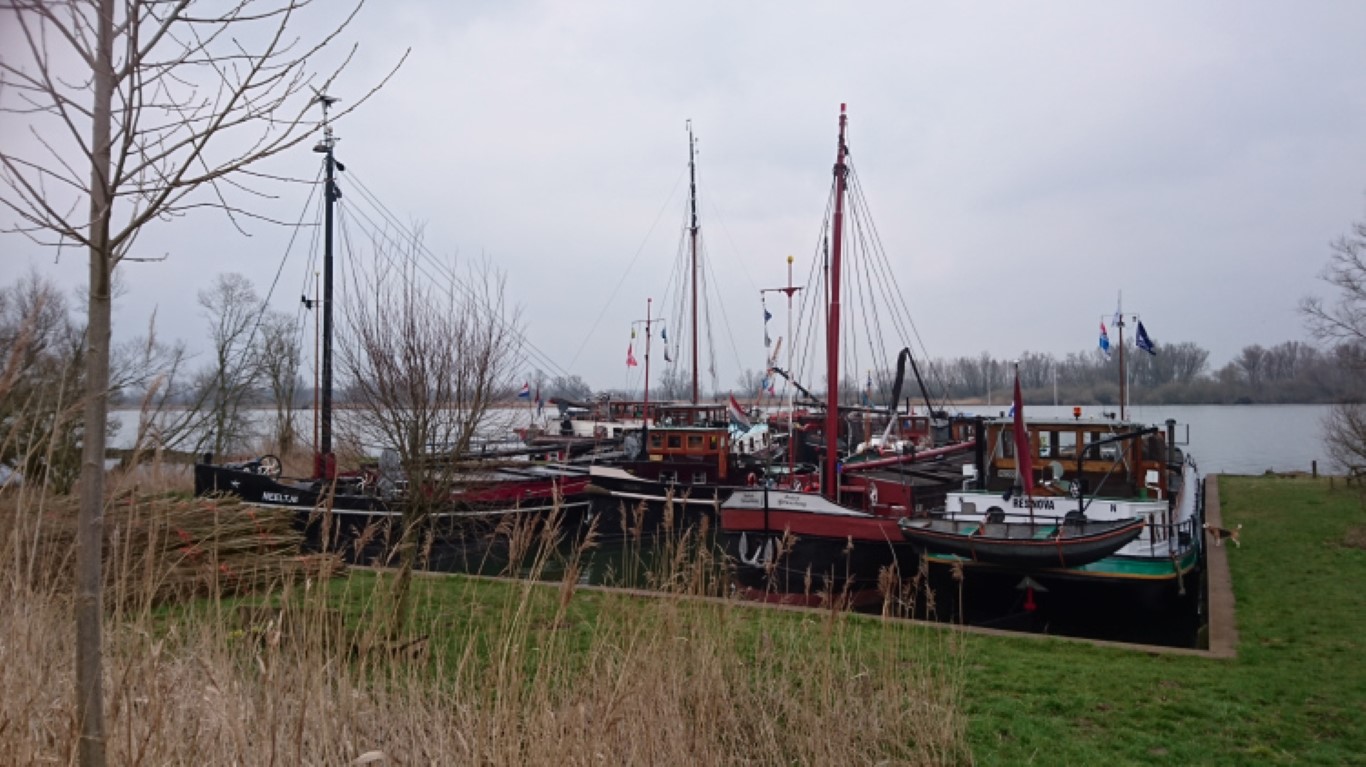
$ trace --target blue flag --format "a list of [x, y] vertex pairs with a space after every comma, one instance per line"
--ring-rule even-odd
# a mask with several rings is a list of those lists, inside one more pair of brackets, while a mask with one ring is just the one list
[[1154, 355], [1157, 353], [1155, 345], [1148, 335], [1141, 321], [1137, 323], [1137, 332], [1135, 342], [1136, 348], [1146, 351], [1150, 354]]
[[1100, 324], [1099, 348], [1107, 360], [1111, 359], [1110, 343], [1108, 336], [1107, 329], [1103, 321]]

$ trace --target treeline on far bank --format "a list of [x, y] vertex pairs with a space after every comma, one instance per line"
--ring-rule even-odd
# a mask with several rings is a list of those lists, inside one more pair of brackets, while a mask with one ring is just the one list
[[[1301, 341], [1289, 341], [1269, 347], [1249, 345], [1222, 368], [1210, 369], [1208, 351], [1191, 342], [1159, 345], [1156, 355], [1129, 349], [1125, 356], [1130, 404], [1325, 404], [1363, 401], [1363, 383], [1357, 373], [1366, 361], [1366, 349], [1360, 344], [1342, 344], [1324, 349]], [[1058, 404], [1119, 404], [1120, 361], [1117, 354], [1108, 359], [1097, 349], [1069, 354], [1060, 359], [1049, 353], [1024, 352], [1018, 359], [1022, 391], [1026, 404], [1049, 404]], [[1010, 401], [1016, 360], [997, 360], [985, 352], [978, 356], [933, 360], [929, 366], [930, 387], [953, 401], [968, 400], [1002, 403]]]

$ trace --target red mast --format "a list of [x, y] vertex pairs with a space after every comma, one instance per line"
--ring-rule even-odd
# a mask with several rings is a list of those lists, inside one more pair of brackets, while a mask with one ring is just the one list
[[698, 346], [698, 264], [697, 247], [698, 229], [696, 205], [695, 154], [694, 139], [690, 121], [688, 121], [689, 145], [690, 157], [689, 162], [690, 184], [690, 227], [692, 302], [691, 318], [692, 332], [692, 389], [691, 402], [695, 405], [699, 403]]
[[846, 161], [847, 149], [845, 137], [847, 120], [845, 104], [841, 104], [837, 158], [834, 170], [836, 196], [833, 220], [833, 248], [830, 262], [828, 323], [827, 328], [827, 382], [828, 386], [827, 411], [825, 422], [826, 456], [822, 482], [823, 495], [833, 501], [838, 501], [839, 369], [840, 308], [840, 280], [842, 247], [843, 205], [846, 188], [847, 172]]

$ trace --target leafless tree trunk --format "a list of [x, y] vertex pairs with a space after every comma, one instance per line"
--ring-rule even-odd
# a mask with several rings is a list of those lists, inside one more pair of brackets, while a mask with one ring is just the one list
[[1327, 302], [1318, 297], [1305, 297], [1300, 304], [1300, 310], [1316, 338], [1336, 342], [1353, 353], [1338, 353], [1340, 364], [1354, 365], [1357, 373], [1357, 387], [1350, 400], [1337, 405], [1325, 421], [1325, 436], [1330, 454], [1343, 468], [1366, 467], [1366, 391], [1362, 387], [1360, 373], [1366, 373], [1366, 366], [1357, 363], [1366, 358], [1366, 219], [1354, 222], [1351, 232], [1332, 243], [1329, 263], [1321, 275], [1322, 279], [1339, 291], [1336, 301]]
[[294, 403], [297, 394], [302, 353], [297, 325], [291, 317], [282, 313], [271, 313], [264, 317], [260, 350], [260, 367], [262, 377], [269, 387], [275, 407], [274, 443], [282, 458], [293, 451], [296, 435]]
[[200, 377], [201, 399], [207, 409], [208, 431], [201, 436], [196, 451], [208, 448], [216, 455], [242, 448], [247, 427], [241, 411], [245, 400], [261, 377], [261, 357], [257, 340], [258, 324], [262, 309], [261, 302], [249, 280], [239, 273], [219, 274], [211, 288], [200, 292], [197, 299], [208, 322], [213, 358]]
[[[232, 202], [233, 186], [222, 182], [254, 163], [300, 144], [315, 127], [307, 116], [310, 60], [348, 24], [355, 11], [311, 44], [300, 41], [291, 24], [309, 0], [242, 0], [221, 4], [132, 0], [74, 0], [61, 4], [35, 0], [10, 0], [0, 11], [0, 22], [15, 29], [21, 45], [0, 58], [0, 111], [28, 122], [28, 142], [0, 147], [0, 171], [9, 190], [0, 199], [18, 221], [8, 232], [22, 232], [43, 245], [75, 244], [89, 251], [87, 344], [76, 605], [77, 643], [76, 674], [81, 764], [103, 765], [104, 749], [100, 635], [101, 605], [100, 583], [106, 416], [110, 382], [111, 286], [114, 269], [129, 256], [142, 226], [202, 207], [224, 210], [238, 224], [247, 213]], [[236, 147], [219, 156], [212, 152], [219, 146]], [[206, 187], [211, 193], [203, 199], [193, 193]]]
[[343, 337], [339, 345], [340, 367], [355, 401], [351, 421], [362, 442], [376, 440], [397, 452], [407, 489], [402, 499], [402, 520], [398, 548], [400, 574], [395, 585], [394, 627], [405, 618], [408, 584], [432, 513], [452, 507], [451, 492], [461, 480], [460, 467], [476, 436], [489, 427], [498, 394], [508, 389], [519, 346], [518, 315], [504, 304], [504, 279], [486, 263], [473, 267], [463, 285], [441, 291], [411, 267], [407, 255], [381, 250], [371, 271], [356, 277], [360, 296], [344, 308]]

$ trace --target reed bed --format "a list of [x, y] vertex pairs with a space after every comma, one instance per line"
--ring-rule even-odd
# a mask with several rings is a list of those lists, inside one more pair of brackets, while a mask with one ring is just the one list
[[[109, 759], [113, 764], [754, 764], [949, 764], [969, 762], [962, 709], [963, 652], [955, 634], [835, 610], [806, 612], [756, 610], [720, 593], [711, 554], [690, 531], [652, 563], [651, 579], [665, 592], [657, 598], [581, 589], [577, 581], [579, 560], [597, 544], [594, 530], [567, 547], [553, 525], [510, 532], [509, 546], [532, 558], [531, 578], [498, 581], [450, 576], [415, 577], [407, 616], [392, 624], [395, 573], [354, 572], [338, 579], [330, 561], [300, 565], [283, 524], [229, 502], [124, 494], [109, 500], [105, 658]], [[0, 495], [10, 551], [37, 553], [6, 558], [0, 607], [0, 743], [0, 764], [72, 763], [75, 745], [72, 599], [64, 572], [71, 558], [68, 519], [75, 507], [64, 499]], [[563, 580], [549, 585], [533, 578], [565, 556]], [[193, 555], [176, 529], [191, 535], [201, 554]]]

